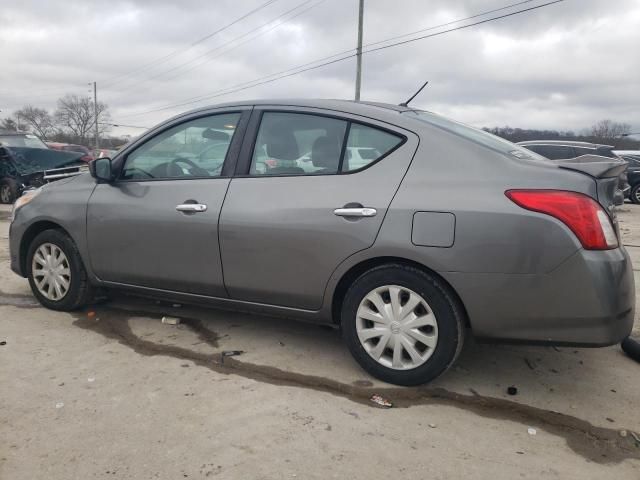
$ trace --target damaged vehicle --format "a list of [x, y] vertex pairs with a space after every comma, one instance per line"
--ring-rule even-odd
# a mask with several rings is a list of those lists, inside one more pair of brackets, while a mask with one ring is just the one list
[[[626, 167], [617, 160], [594, 156], [560, 164], [500, 138], [433, 113], [404, 106], [341, 100], [265, 100], [237, 102], [197, 109], [159, 124], [110, 158], [99, 158], [90, 164], [90, 174], [50, 184], [21, 196], [14, 208], [9, 236], [11, 269], [28, 280], [35, 298], [48, 309], [67, 311], [82, 308], [105, 290], [121, 290], [158, 299], [302, 319], [339, 328], [352, 355], [369, 374], [392, 384], [415, 385], [431, 381], [452, 366], [467, 336], [493, 341], [600, 347], [616, 344], [629, 335], [634, 321], [635, 293], [632, 263], [620, 239], [615, 207], [619, 176]], [[307, 153], [314, 168], [306, 172], [296, 162]], [[353, 148], [367, 153], [355, 157]]]
[[73, 152], [62, 152], [48, 149], [37, 137], [26, 134], [0, 135], [0, 203], [11, 204], [27, 190], [40, 187], [49, 182], [76, 175], [89, 171], [86, 163], [79, 160], [83, 153]]

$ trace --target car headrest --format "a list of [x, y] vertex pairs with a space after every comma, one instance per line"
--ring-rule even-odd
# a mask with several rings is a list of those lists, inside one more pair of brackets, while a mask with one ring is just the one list
[[295, 137], [292, 132], [281, 131], [276, 134], [268, 134], [265, 143], [267, 155], [275, 159], [286, 160], [296, 160], [300, 156], [297, 142]]
[[326, 136], [324, 136], [315, 140], [312, 147], [311, 154], [311, 160], [314, 166], [334, 171], [337, 171], [340, 157], [340, 146], [338, 140], [333, 140]]

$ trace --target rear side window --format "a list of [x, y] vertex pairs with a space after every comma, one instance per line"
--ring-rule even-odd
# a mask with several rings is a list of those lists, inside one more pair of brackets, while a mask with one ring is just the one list
[[250, 170], [250, 175], [297, 175], [334, 174], [338, 172], [344, 139], [348, 122], [338, 119], [316, 115], [282, 112], [265, 112], [262, 117], [254, 149]]
[[342, 166], [342, 172], [347, 172], [361, 169], [376, 161], [397, 147], [404, 140], [397, 135], [372, 127], [355, 123], [351, 123], [344, 160]]
[[596, 154], [602, 156], [610, 158], [616, 158], [618, 157], [614, 154], [612, 149], [607, 147], [601, 147], [597, 149]]
[[365, 168], [378, 160], [400, 145], [404, 141], [404, 137], [373, 127], [345, 120], [312, 114], [281, 112], [265, 112], [262, 117], [254, 149], [249, 174], [254, 175], [322, 175], [352, 172]]
[[595, 150], [596, 149], [592, 149], [581, 147], [574, 147], [574, 149], [576, 157], [586, 155], [592, 155], [597, 154]]

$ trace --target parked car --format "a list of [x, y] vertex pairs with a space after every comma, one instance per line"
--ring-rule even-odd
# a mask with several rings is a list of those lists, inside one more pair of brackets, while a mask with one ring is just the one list
[[615, 150], [614, 153], [625, 160], [628, 166], [627, 171], [627, 180], [630, 186], [628, 197], [630, 201], [636, 204], [640, 204], [640, 150]]
[[[610, 145], [596, 144], [586, 142], [554, 140], [539, 140], [537, 141], [527, 141], [519, 142], [518, 144], [547, 158], [554, 161], [571, 159], [580, 157], [586, 155], [594, 155], [624, 161], [614, 151], [615, 147]], [[626, 170], [620, 174], [618, 189], [621, 192], [620, 199], [617, 203], [622, 204], [625, 198], [629, 196], [630, 192], [630, 185], [627, 178]]]
[[87, 147], [82, 145], [72, 144], [57, 142], [47, 142], [47, 146], [51, 149], [69, 152], [76, 152], [84, 154], [82, 155], [81, 160], [87, 163], [91, 161], [95, 158], [91, 150]]
[[46, 183], [86, 172], [88, 168], [86, 164], [80, 160], [80, 155], [76, 152], [59, 152], [45, 148], [37, 148], [21, 146], [8, 146], [2, 138], [0, 149], [0, 203], [11, 204], [27, 189], [41, 187]]
[[[22, 197], [15, 206], [10, 232], [11, 269], [28, 279], [34, 295], [47, 308], [68, 311], [87, 305], [96, 289], [119, 289], [161, 299], [285, 316], [340, 326], [348, 348], [363, 368], [383, 381], [410, 386], [432, 380], [453, 364], [468, 333], [482, 339], [599, 347], [618, 343], [630, 333], [634, 321], [635, 291], [631, 261], [620, 240], [613, 201], [621, 166], [617, 160], [558, 164], [512, 143], [429, 112], [398, 106], [334, 100], [232, 102], [191, 111], [158, 125], [111, 158], [99, 158], [90, 164], [91, 174], [47, 185]], [[263, 157], [293, 163], [307, 151], [317, 171], [300, 173], [299, 167], [261, 168]], [[379, 153], [364, 165], [346, 163], [344, 143], [355, 148], [374, 148]], [[234, 127], [224, 149], [205, 133], [227, 125]], [[464, 188], [465, 196], [451, 193]]]

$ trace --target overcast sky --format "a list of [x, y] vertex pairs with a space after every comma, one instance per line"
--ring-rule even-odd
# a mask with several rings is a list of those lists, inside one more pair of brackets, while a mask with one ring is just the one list
[[[193, 46], [195, 41], [224, 27], [267, 1], [261, 0], [0, 0], [0, 119], [26, 103], [54, 110], [57, 98], [65, 93], [89, 95], [88, 82], [97, 81], [99, 98], [110, 106], [113, 122], [131, 125], [151, 126], [171, 116], [194, 107], [239, 99], [286, 97], [354, 98], [355, 58], [247, 89], [169, 108], [164, 107], [243, 86], [252, 81], [356, 47], [357, 33], [357, 0], [276, 0], [221, 32]], [[640, 131], [640, 0], [568, 0], [526, 13], [368, 54], [363, 57], [362, 99], [398, 103], [405, 100], [427, 78], [431, 85], [413, 102], [418, 107], [435, 111], [476, 126], [516, 126], [526, 128], [581, 129], [605, 118], [632, 124], [634, 131]], [[365, 0], [364, 45], [515, 4], [519, 0]], [[427, 34], [541, 4], [550, 0], [532, 0], [516, 7], [422, 33]], [[139, 130], [119, 128], [112, 132], [139, 134]]]

